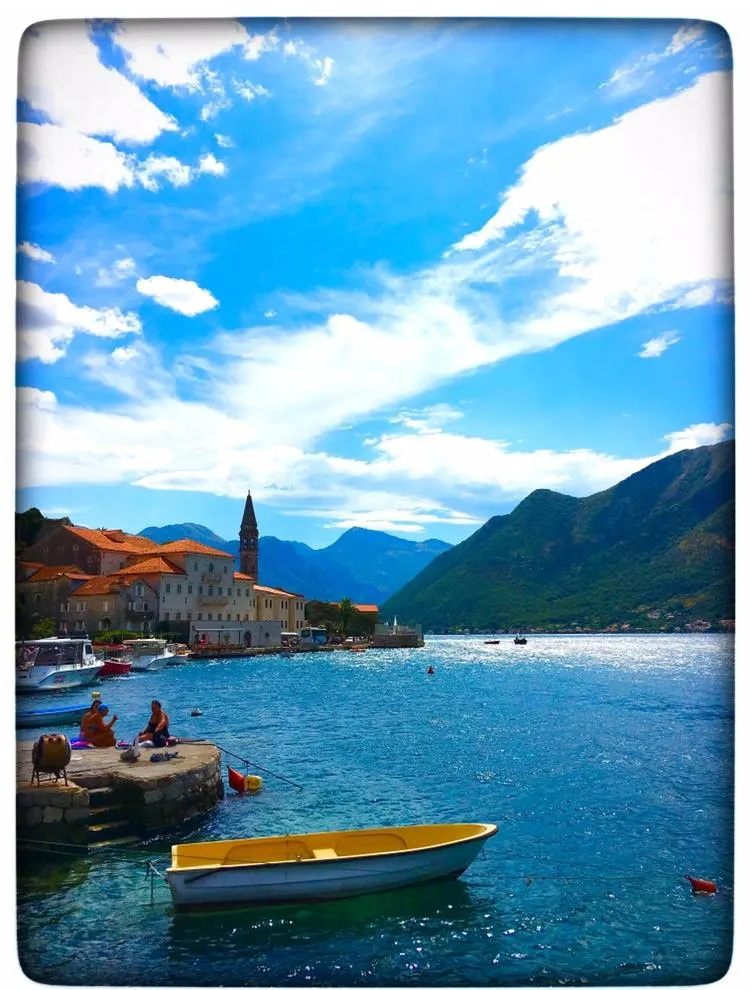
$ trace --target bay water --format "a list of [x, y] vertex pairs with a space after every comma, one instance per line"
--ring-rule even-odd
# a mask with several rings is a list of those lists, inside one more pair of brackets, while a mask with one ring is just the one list
[[[303, 785], [299, 790], [261, 770], [266, 785], [258, 796], [239, 796], [230, 791], [213, 811], [139, 847], [89, 855], [23, 858], [18, 879], [18, 952], [26, 976], [44, 983], [75, 985], [378, 986], [687, 985], [713, 982], [725, 973], [732, 955], [733, 861], [733, 637], [714, 635], [530, 636], [525, 647], [506, 636], [493, 646], [474, 636], [431, 637], [423, 649], [321, 653], [205, 661], [101, 682], [102, 697], [119, 716], [118, 735], [129, 740], [148, 720], [150, 698], [162, 700], [177, 736], [206, 739]], [[164, 870], [171, 842], [442, 821], [496, 822], [500, 830], [463, 877], [390, 892], [322, 903], [176, 915], [165, 883], [146, 877], [147, 860]], [[21, 708], [83, 702], [91, 693], [83, 689], [53, 698], [18, 699]], [[716, 896], [692, 896], [686, 873], [716, 881]], [[17, 732], [18, 738], [37, 738], [39, 729]], [[242, 770], [241, 761], [225, 756], [224, 765]]]

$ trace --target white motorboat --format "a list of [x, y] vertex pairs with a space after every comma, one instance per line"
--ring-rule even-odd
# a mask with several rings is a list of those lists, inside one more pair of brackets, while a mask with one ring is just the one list
[[131, 672], [154, 672], [164, 669], [175, 655], [173, 651], [167, 649], [166, 640], [153, 638], [126, 640], [124, 644], [128, 648], [126, 656], [131, 660]]
[[463, 873], [474, 860], [487, 840], [497, 832], [496, 824], [458, 824], [417, 825], [189, 843], [172, 846], [172, 865], [165, 873], [176, 909], [313, 900], [351, 896], [409, 885]]
[[68, 689], [92, 684], [104, 663], [95, 657], [91, 643], [88, 639], [50, 637], [45, 639], [20, 641], [16, 643], [16, 692], [31, 692]]

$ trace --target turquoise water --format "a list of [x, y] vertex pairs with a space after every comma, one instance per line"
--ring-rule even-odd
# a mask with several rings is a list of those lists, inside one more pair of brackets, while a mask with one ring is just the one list
[[[470, 637], [435, 637], [422, 649], [193, 662], [155, 674], [133, 675], [102, 684], [102, 696], [120, 716], [119, 735], [130, 738], [147, 721], [150, 698], [162, 700], [177, 735], [206, 737], [304, 785], [301, 791], [267, 774], [260, 796], [228, 795], [213, 812], [182, 827], [181, 840], [455, 820], [496, 822], [500, 830], [462, 878], [389, 893], [318, 904], [175, 916], [167, 886], [157, 879], [152, 905], [144, 862], [150, 857], [164, 869], [172, 836], [159, 836], [143, 849], [26, 864], [19, 879], [19, 957], [29, 978], [54, 984], [181, 985], [640, 985], [701, 984], [720, 978], [730, 962], [732, 945], [733, 637], [697, 636], [540, 636], [517, 648], [506, 636], [498, 647]], [[684, 873], [715, 879], [720, 892], [714, 897], [692, 897]], [[71, 705], [88, 691], [60, 695]], [[39, 729], [18, 734], [35, 739]]]

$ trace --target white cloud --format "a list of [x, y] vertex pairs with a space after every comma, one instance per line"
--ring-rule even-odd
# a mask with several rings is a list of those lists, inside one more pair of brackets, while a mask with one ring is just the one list
[[100, 287], [106, 287], [114, 285], [127, 278], [135, 277], [137, 274], [136, 264], [133, 258], [126, 257], [116, 261], [108, 268], [100, 268], [97, 273], [95, 284]]
[[151, 143], [161, 132], [176, 129], [176, 122], [152, 103], [135, 84], [113, 68], [108, 68], [101, 63], [96, 45], [91, 40], [87, 23], [79, 20], [47, 22], [29, 29], [23, 38], [20, 59], [19, 97], [45, 115], [48, 121], [76, 134], [110, 136], [120, 142]]
[[[454, 252], [480, 251], [501, 241], [498, 251], [527, 257], [529, 265], [548, 280], [549, 289], [536, 289], [536, 303], [527, 319], [516, 319], [514, 331], [543, 346], [659, 306], [700, 304], [709, 284], [732, 278], [729, 74], [718, 72], [706, 75], [672, 97], [640, 106], [599, 131], [574, 135], [539, 148], [523, 166], [519, 181], [504, 193], [499, 211], [478, 231], [468, 234], [454, 246]], [[490, 253], [474, 257], [475, 268], [487, 275]], [[532, 220], [532, 230], [512, 233], [522, 222]]]
[[221, 176], [227, 174], [227, 168], [224, 162], [217, 160], [212, 153], [206, 153], [199, 159], [198, 171], [205, 172]]
[[134, 172], [131, 158], [106, 141], [100, 141], [52, 124], [21, 123], [18, 127], [19, 141], [18, 172], [21, 183], [41, 182], [71, 190], [92, 186], [102, 187], [112, 194], [122, 186], [131, 187], [134, 183]]
[[17, 247], [17, 251], [35, 260], [47, 263], [55, 264], [56, 261], [53, 255], [36, 244], [24, 241]]
[[137, 173], [138, 181], [147, 189], [154, 191], [159, 188], [159, 180], [164, 179], [176, 187], [187, 185], [193, 177], [193, 172], [190, 166], [181, 162], [173, 156], [150, 155], [139, 167]]
[[123, 313], [117, 308], [96, 309], [88, 306], [77, 306], [64, 293], [49, 293], [34, 283], [19, 281], [17, 291], [18, 315], [18, 356], [21, 361], [36, 358], [47, 364], [54, 363], [64, 356], [70, 342], [78, 332], [99, 337], [115, 338], [125, 334], [141, 334], [141, 322], [134, 313]]
[[413, 412], [402, 412], [390, 419], [391, 423], [398, 424], [410, 429], [423, 433], [439, 431], [439, 427], [463, 418], [464, 413], [444, 403], [442, 403]]
[[209, 291], [200, 287], [193, 281], [174, 278], [159, 275], [139, 279], [136, 284], [137, 291], [151, 298], [159, 304], [188, 316], [193, 316], [217, 307], [219, 303]]
[[122, 152], [109, 142], [98, 140], [52, 124], [20, 123], [18, 127], [19, 143], [18, 168], [19, 181], [23, 183], [38, 182], [73, 190], [89, 187], [102, 187], [112, 194], [122, 187], [130, 188], [139, 183], [150, 191], [159, 190], [161, 182], [168, 182], [175, 186], [187, 185], [199, 171], [171, 156], [150, 154], [145, 160], [139, 162], [135, 155]]
[[732, 429], [732, 425], [728, 423], [717, 424], [713, 423], [700, 423], [666, 435], [664, 439], [668, 441], [669, 445], [667, 452], [669, 454], [686, 449], [692, 449], [702, 446], [715, 444], [727, 438]]
[[645, 359], [661, 357], [664, 352], [671, 346], [679, 342], [681, 338], [676, 331], [667, 331], [649, 340], [644, 343], [638, 356]]
[[237, 46], [246, 46], [251, 40], [246, 30], [238, 21], [225, 19], [204, 19], [197, 25], [192, 21], [127, 20], [118, 22], [113, 34], [114, 40], [126, 52], [127, 67], [132, 74], [152, 81], [163, 87], [183, 87], [193, 90], [201, 90], [205, 77], [206, 63]]
[[704, 38], [705, 26], [699, 23], [689, 23], [679, 28], [663, 51], [647, 53], [631, 63], [618, 67], [607, 81], [601, 84], [599, 88], [610, 90], [611, 95], [620, 96], [640, 90], [654, 74], [654, 66], [669, 57], [676, 55], [689, 47], [703, 44]]
[[235, 146], [233, 140], [228, 136], [221, 134], [216, 133], [214, 136], [217, 143], [221, 148], [231, 148]]
[[273, 94], [266, 88], [259, 84], [254, 84], [248, 81], [233, 78], [232, 84], [237, 94], [247, 101], [251, 101], [260, 96], [270, 97]]
[[259, 34], [250, 36], [243, 49], [243, 56], [246, 60], [255, 61], [259, 59], [264, 53], [276, 49], [279, 43], [278, 33], [275, 28], [265, 34]]
[[277, 316], [277, 312], [276, 311], [271, 309], [264, 312], [264, 317], [269, 318], [267, 319], [272, 319]]
[[326, 85], [331, 77], [334, 61], [331, 57], [326, 56], [321, 60], [316, 60], [312, 63], [314, 68], [319, 71], [319, 75], [313, 81], [315, 85], [319, 86]]

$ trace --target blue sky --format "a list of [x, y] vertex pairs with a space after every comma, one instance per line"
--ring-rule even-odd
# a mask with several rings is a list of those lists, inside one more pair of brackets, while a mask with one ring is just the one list
[[47, 23], [28, 31], [21, 48], [18, 267], [19, 509], [33, 505], [90, 526], [142, 527], [192, 520], [234, 538], [246, 490], [252, 488], [261, 532], [323, 547], [352, 525], [457, 542], [540, 486], [582, 496], [604, 489], [667, 453], [733, 436], [732, 351], [731, 169], [728, 153], [731, 52], [721, 29], [696, 22], [433, 21], [387, 22], [224, 20], [196, 25], [169, 22]]

